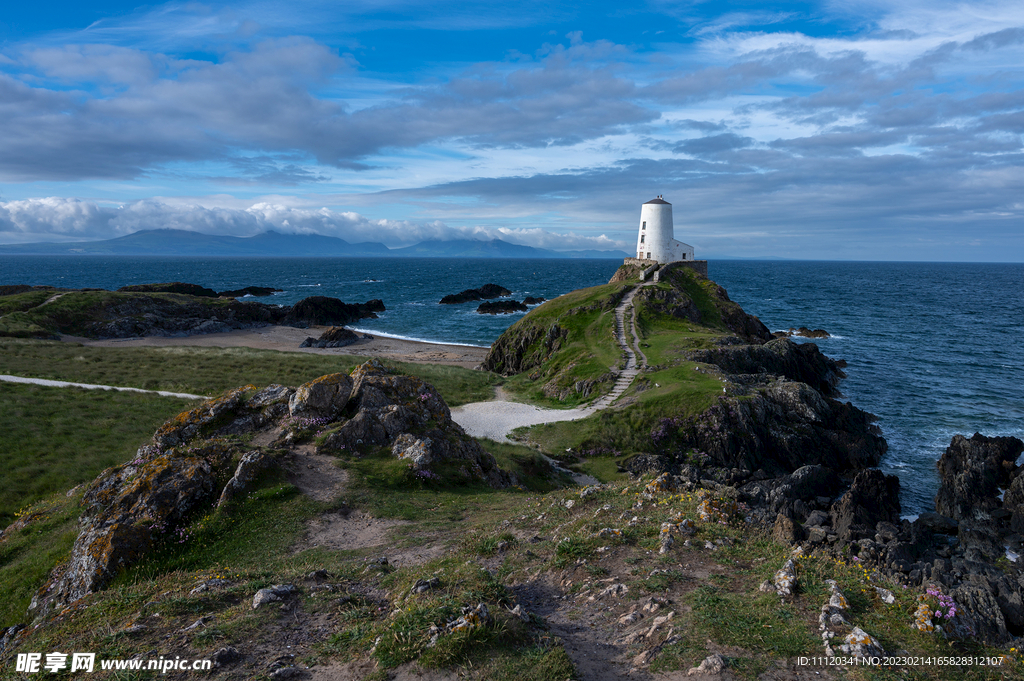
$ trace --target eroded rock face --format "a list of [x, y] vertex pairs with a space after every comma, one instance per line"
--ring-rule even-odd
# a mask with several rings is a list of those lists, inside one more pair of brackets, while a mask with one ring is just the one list
[[876, 469], [868, 469], [857, 474], [849, 490], [833, 505], [831, 513], [832, 525], [838, 535], [844, 540], [856, 539], [875, 535], [877, 523], [882, 522], [898, 523], [900, 510], [899, 495], [899, 477], [891, 475], [887, 475]]
[[846, 376], [839, 363], [822, 354], [816, 345], [809, 343], [796, 344], [787, 338], [779, 338], [760, 345], [746, 345], [728, 346], [707, 350], [691, 351], [687, 358], [693, 361], [715, 365], [728, 374], [774, 375], [809, 385], [826, 396], [835, 396], [839, 381]]
[[777, 381], [746, 399], [724, 398], [700, 415], [682, 420], [675, 432], [681, 446], [703, 452], [706, 456], [705, 465], [754, 471], [761, 469], [771, 476], [786, 475], [805, 465], [822, 465], [837, 471], [853, 471], [877, 465], [888, 446], [873, 422], [873, 417], [849, 404], [826, 398], [804, 384], [787, 381]]
[[[937, 512], [958, 521], [989, 521], [992, 511], [1003, 505], [998, 496], [1001, 488], [1011, 487], [1011, 477], [1015, 470], [1015, 461], [1024, 449], [1024, 442], [1014, 437], [989, 437], [977, 433], [969, 439], [957, 434], [938, 462], [941, 484], [935, 500]], [[1019, 503], [1018, 497], [1024, 498], [1022, 483], [1017, 485], [1009, 501]]]

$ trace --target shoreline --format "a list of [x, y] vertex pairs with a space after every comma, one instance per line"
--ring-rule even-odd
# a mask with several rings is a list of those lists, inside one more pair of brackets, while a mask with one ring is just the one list
[[481, 364], [489, 349], [485, 347], [435, 343], [376, 335], [371, 339], [360, 339], [351, 345], [340, 348], [299, 348], [300, 343], [308, 337], [318, 337], [328, 326], [301, 328], [283, 326], [266, 326], [225, 332], [176, 337], [153, 336], [100, 340], [64, 335], [61, 342], [70, 342], [92, 347], [164, 347], [183, 346], [261, 349], [315, 354], [348, 355], [385, 358], [403, 362], [450, 365], [474, 369]]

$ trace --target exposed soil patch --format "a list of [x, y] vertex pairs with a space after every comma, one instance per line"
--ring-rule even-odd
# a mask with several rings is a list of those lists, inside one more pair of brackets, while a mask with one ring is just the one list
[[339, 498], [344, 491], [348, 480], [348, 473], [337, 466], [335, 457], [314, 453], [312, 445], [298, 445], [294, 448], [288, 465], [289, 479], [301, 492], [317, 501], [330, 503]]

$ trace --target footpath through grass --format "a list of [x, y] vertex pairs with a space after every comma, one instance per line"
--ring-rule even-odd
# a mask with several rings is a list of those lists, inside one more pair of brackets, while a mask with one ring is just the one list
[[[262, 386], [274, 383], [296, 387], [322, 375], [340, 372], [347, 373], [368, 358], [351, 355], [326, 355], [253, 349], [182, 346], [164, 347], [101, 348], [53, 341], [0, 339], [0, 374], [198, 394], [210, 396], [247, 384]], [[385, 361], [400, 372], [419, 377], [435, 386], [450, 406], [491, 399], [494, 387], [502, 380], [493, 374], [452, 366], [419, 364]]]

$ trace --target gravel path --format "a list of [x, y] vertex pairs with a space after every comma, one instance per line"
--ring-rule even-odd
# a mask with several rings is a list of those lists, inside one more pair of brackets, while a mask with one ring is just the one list
[[45, 379], [20, 377], [9, 375], [0, 375], [0, 381], [14, 383], [40, 385], [50, 387], [74, 387], [86, 389], [96, 389], [155, 394], [167, 397], [174, 397], [186, 399], [208, 399], [207, 396], [165, 391], [156, 391], [127, 387], [121, 387], [60, 381]]

